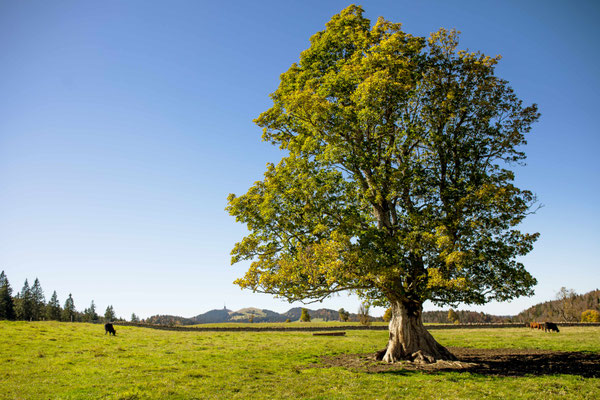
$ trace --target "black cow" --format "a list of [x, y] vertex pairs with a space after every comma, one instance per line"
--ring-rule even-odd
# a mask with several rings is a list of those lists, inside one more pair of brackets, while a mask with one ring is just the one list
[[544, 325], [544, 331], [548, 332], [549, 331], [554, 331], [558, 333], [559, 331], [559, 330], [556, 324], [552, 322], [545, 322]]
[[108, 332], [108, 334], [116, 335], [116, 332], [113, 325], [110, 323], [106, 323], [105, 326], [105, 336]]

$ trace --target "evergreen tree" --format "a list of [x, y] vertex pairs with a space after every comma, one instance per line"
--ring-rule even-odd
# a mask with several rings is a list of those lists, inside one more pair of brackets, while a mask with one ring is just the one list
[[93, 322], [98, 320], [99, 318], [98, 314], [96, 312], [96, 307], [93, 300], [92, 301], [90, 306], [91, 307], [84, 310], [84, 321], [89, 322]]
[[17, 299], [16, 306], [17, 319], [29, 321], [33, 319], [33, 301], [31, 288], [29, 287], [28, 280], [26, 279], [23, 287]]
[[32, 320], [41, 320], [44, 316], [45, 301], [45, 297], [38, 278], [36, 278], [33, 285], [31, 289], [32, 313]]
[[53, 320], [60, 321], [61, 317], [61, 312], [62, 312], [56, 291], [54, 291], [47, 305], [46, 310], [46, 318], [49, 320]]
[[104, 315], [106, 322], [110, 322], [115, 320], [116, 318], [116, 316], [113, 308], [112, 305], [109, 305], [106, 310]]
[[14, 320], [16, 317], [14, 302], [12, 298], [12, 289], [6, 276], [3, 270], [0, 274], [0, 319]]
[[131, 318], [131, 322], [135, 323], [139, 323], [140, 321], [138, 316], [134, 313], [132, 313]]
[[72, 294], [70, 293], [68, 298], [65, 302], [65, 304], [62, 313], [62, 319], [63, 321], [72, 322], [74, 321], [76, 315], [76, 311], [73, 298], [72, 299]]

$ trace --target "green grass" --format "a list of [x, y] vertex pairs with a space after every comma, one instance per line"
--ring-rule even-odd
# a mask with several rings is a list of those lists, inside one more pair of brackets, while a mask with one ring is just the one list
[[538, 330], [532, 330], [527, 328], [467, 329], [433, 330], [431, 332], [435, 338], [446, 346], [492, 349], [506, 348], [521, 349], [537, 349], [557, 351], [571, 351], [600, 353], [600, 327], [560, 327], [560, 333], [548, 333]]
[[[510, 377], [497, 377], [455, 372], [428, 373], [403, 371], [392, 373], [370, 373], [340, 368], [323, 368], [318, 365], [320, 355], [373, 352], [383, 347], [387, 339], [386, 331], [348, 331], [345, 337], [314, 336], [307, 332], [176, 332], [133, 327], [117, 327], [117, 337], [105, 336], [101, 325], [42, 322], [29, 323], [0, 321], [0, 399], [245, 399], [249, 398], [352, 399], [482, 399], [539, 399], [585, 399], [600, 398], [600, 379], [567, 375]], [[436, 330], [431, 333], [445, 346], [492, 348], [530, 348], [575, 351], [600, 352], [600, 328], [562, 328], [560, 334], [549, 334], [524, 328], [449, 330]]]
[[[358, 322], [323, 321], [317, 319], [310, 322], [304, 322], [296, 321], [287, 323], [285, 322], [274, 322], [246, 323], [238, 322], [216, 323], [212, 323], [193, 325], [190, 327], [205, 328], [236, 328], [240, 327], [259, 328], [267, 328], [271, 327], [282, 328], [294, 328], [303, 327], [310, 328], [327, 327], [350, 326], [363, 326]], [[373, 322], [370, 326], [387, 326], [390, 324], [386, 322]]]

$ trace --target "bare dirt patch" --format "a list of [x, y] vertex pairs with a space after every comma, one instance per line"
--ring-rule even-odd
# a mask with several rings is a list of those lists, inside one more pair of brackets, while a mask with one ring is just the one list
[[374, 354], [349, 354], [334, 356], [325, 356], [321, 358], [320, 367], [330, 367], [339, 366], [358, 371], [372, 373], [396, 373], [400, 374], [412, 371], [420, 371], [430, 373], [456, 371], [468, 372], [486, 375], [505, 376], [546, 375], [563, 374], [576, 375], [588, 378], [595, 377], [600, 377], [600, 354], [575, 352], [560, 352], [530, 349], [483, 349], [461, 348], [448, 348], [459, 360], [454, 362], [439, 361], [435, 363], [428, 364], [412, 362], [400, 362], [392, 364], [377, 361]]

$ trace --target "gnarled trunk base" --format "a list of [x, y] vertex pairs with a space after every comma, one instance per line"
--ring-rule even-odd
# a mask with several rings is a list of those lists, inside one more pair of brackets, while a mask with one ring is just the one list
[[425, 363], [432, 363], [438, 360], [455, 361], [456, 357], [445, 348], [437, 342], [425, 328], [422, 322], [422, 305], [419, 303], [414, 303], [392, 302], [392, 318], [389, 325], [389, 341], [386, 349], [377, 354], [377, 358], [390, 363], [407, 360]]

